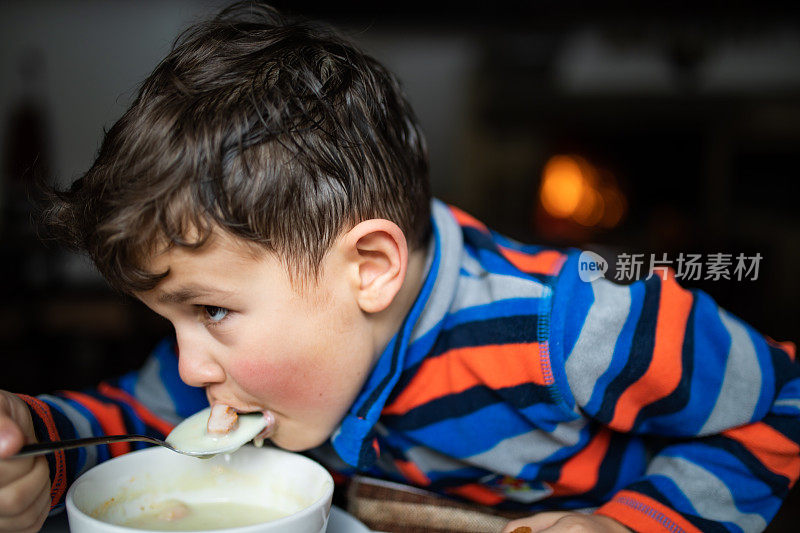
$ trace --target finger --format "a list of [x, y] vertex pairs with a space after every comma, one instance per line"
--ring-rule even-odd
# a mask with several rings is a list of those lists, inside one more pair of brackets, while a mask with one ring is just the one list
[[[550, 527], [563, 517], [570, 513], [564, 512], [540, 512], [535, 515], [511, 521], [503, 528], [503, 533], [513, 533], [515, 529], [527, 527], [530, 528], [530, 533], [535, 533], [546, 529]], [[522, 531], [517, 533], [523, 533]]]
[[32, 470], [27, 474], [17, 479], [0, 489], [0, 516], [15, 516], [30, 507], [44, 487], [49, 488], [50, 484], [49, 475], [49, 468], [46, 460], [42, 457], [37, 457], [34, 463]]
[[25, 437], [22, 430], [19, 426], [17, 422], [4, 412], [0, 412], [0, 459], [6, 458], [16, 453], [23, 445], [25, 441]]
[[21, 457], [23, 458], [4, 459], [0, 459], [0, 490], [31, 472], [35, 464], [35, 458], [31, 457]]
[[20, 513], [10, 517], [0, 517], [0, 532], [34, 532], [40, 530], [49, 512], [51, 500], [49, 486], [45, 486], [42, 490], [36, 497], [31, 505]]

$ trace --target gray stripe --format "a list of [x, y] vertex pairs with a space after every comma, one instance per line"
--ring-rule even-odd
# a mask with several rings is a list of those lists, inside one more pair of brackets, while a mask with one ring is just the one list
[[672, 480], [690, 501], [701, 517], [714, 521], [726, 521], [733, 522], [746, 532], [759, 532], [764, 530], [767, 524], [763, 517], [755, 513], [743, 513], [736, 506], [732, 495], [728, 486], [714, 474], [698, 465], [686, 459], [678, 457], [658, 456], [651, 461], [647, 470], [647, 475], [663, 475]]
[[736, 319], [720, 308], [719, 318], [731, 337], [731, 343], [727, 357], [725, 371], [720, 391], [711, 413], [698, 434], [702, 435], [709, 434], [750, 422], [760, 396], [762, 384], [762, 374], [755, 347], [746, 328]]
[[[79, 411], [62, 399], [54, 396], [45, 394], [38, 397], [40, 399], [56, 405], [69, 420], [73, 426], [78, 438], [81, 438], [94, 436], [92, 431], [91, 422]], [[88, 446], [84, 448], [86, 460], [78, 475], [97, 464], [97, 448], [94, 446]]]
[[775, 401], [773, 405], [775, 407], [787, 407], [795, 409], [800, 411], [800, 399], [791, 398], [789, 399], [783, 399]]
[[587, 422], [583, 417], [571, 421], [558, 424], [552, 432], [541, 430], [536, 430], [503, 440], [489, 450], [465, 459], [471, 464], [513, 477], [518, 476], [523, 468], [529, 464], [543, 461], [562, 448], [574, 446], [578, 443], [581, 433]]
[[[487, 304], [502, 300], [516, 298], [540, 298], [543, 293], [543, 286], [538, 282], [512, 276], [488, 274], [480, 278], [475, 278], [464, 276], [460, 278], [454, 301], [449, 311], [451, 314], [470, 307]], [[538, 304], [531, 302], [531, 312], [538, 312]]]
[[461, 269], [462, 269], [471, 275], [477, 277], [481, 277], [487, 275], [488, 273], [478, 260], [472, 256], [466, 253], [462, 255]]
[[469, 467], [468, 464], [455, 458], [425, 447], [418, 446], [410, 448], [406, 451], [406, 457], [425, 473], [433, 471], [440, 472], [449, 472]]
[[631, 296], [629, 287], [618, 285], [602, 278], [591, 282], [594, 297], [594, 301], [589, 310], [577, 341], [566, 361], [566, 375], [577, 404], [584, 407], [589, 401], [598, 379], [607, 371], [612, 360], [616, 343], [630, 312]]
[[434, 286], [423, 311], [412, 331], [409, 344], [413, 343], [444, 318], [453, 300], [457, 283], [459, 279], [460, 263], [463, 252], [463, 238], [461, 229], [446, 206], [438, 201], [433, 201], [432, 206], [433, 221], [439, 232], [439, 243], [441, 256]]
[[166, 388], [160, 376], [160, 363], [155, 356], [151, 356], [139, 372], [137, 378], [134, 388], [135, 397], [152, 412], [161, 418], [172, 424], [177, 424], [184, 418], [176, 413], [175, 405]]

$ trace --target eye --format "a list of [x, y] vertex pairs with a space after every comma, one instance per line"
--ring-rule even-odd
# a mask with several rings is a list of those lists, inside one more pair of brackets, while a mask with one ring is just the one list
[[203, 308], [205, 315], [209, 322], [214, 323], [218, 323], [225, 319], [229, 313], [228, 309], [222, 307], [214, 306], [204, 305]]

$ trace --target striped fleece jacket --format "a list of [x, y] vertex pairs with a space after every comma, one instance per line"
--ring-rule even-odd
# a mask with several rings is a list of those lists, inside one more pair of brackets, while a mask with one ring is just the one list
[[[593, 509], [639, 531], [762, 531], [800, 474], [800, 369], [794, 362], [794, 346], [773, 341], [718, 307], [706, 293], [681, 289], [674, 279], [655, 276], [623, 287], [602, 279], [585, 283], [578, 277], [578, 252], [521, 245], [493, 232], [463, 212], [435, 201], [426, 280], [419, 296], [402, 325], [377, 362], [355, 402], [326, 446], [312, 453], [343, 473], [360, 472], [413, 484], [483, 504], [518, 510]], [[51, 439], [111, 433], [165, 434], [178, 421], [208, 405], [204, 392], [181, 383], [172, 341], [161, 343], [141, 370], [101, 384], [98, 389], [22, 398], [29, 403], [40, 438]], [[61, 505], [67, 484], [91, 465], [141, 445], [125, 443], [63, 452], [50, 457], [53, 505]]]

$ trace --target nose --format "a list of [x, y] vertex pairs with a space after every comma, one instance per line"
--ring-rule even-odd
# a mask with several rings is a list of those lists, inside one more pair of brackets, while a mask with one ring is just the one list
[[193, 332], [176, 328], [177, 348], [179, 363], [179, 374], [182, 381], [188, 385], [196, 387], [206, 387], [212, 384], [224, 382], [225, 373], [222, 367], [209, 352], [206, 344], [203, 340], [202, 332], [198, 334]]

